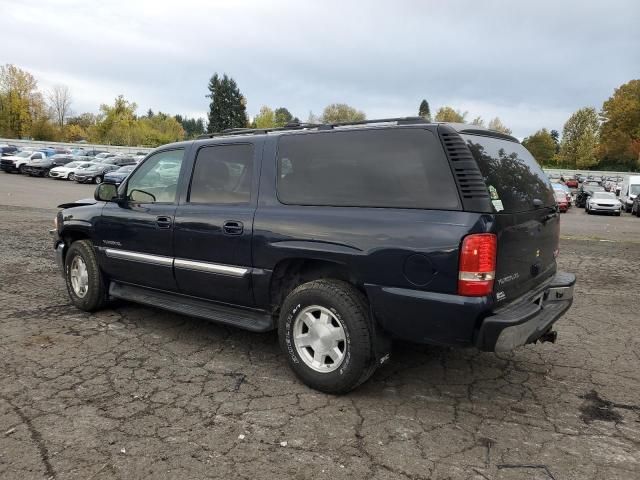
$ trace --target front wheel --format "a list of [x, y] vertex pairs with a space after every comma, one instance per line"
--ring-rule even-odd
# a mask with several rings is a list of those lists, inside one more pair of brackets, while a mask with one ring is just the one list
[[336, 394], [348, 392], [367, 380], [376, 369], [375, 355], [372, 343], [371, 325], [366, 298], [354, 287], [346, 282], [335, 280], [315, 280], [299, 286], [289, 294], [282, 305], [278, 327], [280, 344], [294, 373], [309, 387], [323, 392]]
[[79, 240], [72, 243], [65, 258], [65, 267], [64, 271], [67, 289], [71, 300], [76, 307], [82, 310], [90, 312], [100, 309], [105, 305], [107, 298], [107, 294], [102, 275], [100, 271], [91, 241], [87, 240]]
[[68, 174], [67, 179], [71, 181], [74, 181], [75, 179], [75, 175], [73, 173], [69, 173], [71, 174]]
[[18, 167], [18, 171], [20, 174], [24, 174], [25, 172], [25, 165], [21, 165]]
[[103, 180], [104, 179], [100, 176], [96, 176], [94, 179], [94, 183], [97, 184], [101, 184]]

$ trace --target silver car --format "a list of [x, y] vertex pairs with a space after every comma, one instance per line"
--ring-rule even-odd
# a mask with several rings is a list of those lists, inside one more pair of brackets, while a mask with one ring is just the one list
[[599, 212], [614, 214], [620, 217], [622, 205], [614, 193], [598, 191], [593, 193], [587, 200], [586, 206], [586, 210], [588, 214]]

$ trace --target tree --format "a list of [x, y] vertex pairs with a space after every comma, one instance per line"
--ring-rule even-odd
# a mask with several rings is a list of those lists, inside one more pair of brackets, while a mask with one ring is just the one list
[[72, 99], [70, 91], [68, 87], [64, 85], [55, 85], [48, 94], [49, 103], [55, 117], [59, 129], [63, 129], [67, 116], [71, 114], [70, 106], [71, 108]]
[[471, 124], [483, 127], [485, 126], [485, 123], [481, 116], [477, 116], [479, 117], [475, 117], [472, 121]]
[[595, 109], [591, 107], [585, 107], [572, 114], [565, 124], [563, 129], [562, 140], [560, 147], [559, 159], [566, 166], [577, 168], [588, 168], [597, 164], [597, 160], [595, 152], [597, 144], [597, 135], [599, 126], [598, 117]]
[[490, 122], [489, 120], [488, 128], [491, 130], [497, 131], [509, 135], [512, 133], [512, 130], [505, 126], [498, 117], [493, 118]]
[[75, 124], [66, 124], [64, 131], [64, 137], [66, 141], [75, 142], [81, 140], [85, 140], [88, 138], [88, 134], [84, 128], [79, 125]]
[[30, 132], [32, 121], [32, 111], [35, 104], [41, 97], [37, 90], [37, 82], [31, 74], [11, 64], [0, 66], [0, 134], [9, 137], [18, 137], [27, 136]]
[[418, 115], [423, 118], [427, 121], [431, 121], [431, 117], [430, 108], [428, 103], [425, 98], [420, 103], [418, 111]]
[[267, 106], [262, 106], [258, 115], [254, 119], [255, 127], [259, 129], [268, 129], [276, 127], [276, 122], [275, 115], [273, 110]]
[[210, 93], [206, 97], [211, 99], [208, 118], [208, 133], [221, 132], [230, 128], [242, 128], [247, 126], [246, 105], [246, 101], [240, 92], [236, 82], [225, 74], [221, 78], [216, 72], [211, 78], [208, 87]]
[[552, 137], [555, 144], [555, 153], [558, 154], [560, 150], [560, 135], [558, 131], [554, 129], [550, 132], [551, 137]]
[[293, 117], [287, 108], [283, 107], [275, 109], [275, 127], [283, 127], [289, 123], [293, 122]]
[[328, 105], [324, 110], [321, 119], [322, 123], [329, 124], [333, 123], [352, 122], [364, 121], [366, 118], [364, 112], [358, 110], [346, 104], [337, 103]]
[[603, 156], [608, 160], [625, 163], [631, 168], [637, 168], [637, 163], [640, 159], [635, 146], [640, 139], [640, 80], [632, 80], [617, 88], [612, 96], [604, 102], [601, 113], [602, 123], [600, 131], [601, 149]]
[[440, 108], [437, 112], [435, 117], [435, 121], [440, 122], [463, 123], [465, 122], [465, 119], [468, 112], [463, 112], [456, 110], [448, 106]]
[[180, 123], [185, 133], [185, 138], [189, 139], [197, 137], [204, 134], [206, 130], [203, 118], [194, 118], [184, 117], [181, 115], [175, 115], [174, 117], [177, 122]]
[[100, 105], [100, 110], [103, 115], [103, 119], [96, 125], [99, 141], [111, 144], [120, 145], [134, 145], [134, 125], [136, 121], [135, 112], [138, 105], [134, 102], [129, 102], [120, 94], [115, 100], [113, 106], [105, 104]]
[[543, 165], [549, 165], [553, 163], [554, 156], [556, 152], [556, 145], [553, 137], [547, 129], [545, 128], [539, 130], [532, 135], [526, 138], [522, 141], [522, 145], [532, 154], [537, 161]]

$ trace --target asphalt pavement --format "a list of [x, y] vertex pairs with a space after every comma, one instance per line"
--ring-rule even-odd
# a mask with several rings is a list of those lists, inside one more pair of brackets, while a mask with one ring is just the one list
[[480, 353], [472, 349], [455, 349], [396, 344], [390, 361], [359, 389], [346, 396], [324, 395], [299, 384], [287, 367], [275, 334], [256, 334], [150, 308], [117, 302], [95, 315], [79, 311], [70, 305], [63, 281], [55, 267], [49, 234], [57, 204], [93, 195], [93, 186], [0, 173], [0, 401], [0, 479], [288, 479], [510, 479], [603, 480], [640, 479], [640, 301], [640, 218], [591, 216], [575, 208], [563, 215], [559, 266], [578, 275], [574, 306], [557, 325], [558, 342], [527, 346], [507, 354]]

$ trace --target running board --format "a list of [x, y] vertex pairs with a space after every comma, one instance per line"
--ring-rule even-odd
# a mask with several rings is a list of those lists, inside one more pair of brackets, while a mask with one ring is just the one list
[[208, 320], [214, 322], [228, 325], [255, 332], [263, 332], [275, 329], [273, 316], [263, 311], [258, 311], [223, 305], [191, 297], [124, 284], [111, 281], [109, 289], [109, 296], [115, 298], [152, 306], [177, 313]]

